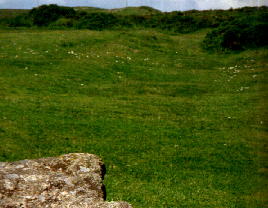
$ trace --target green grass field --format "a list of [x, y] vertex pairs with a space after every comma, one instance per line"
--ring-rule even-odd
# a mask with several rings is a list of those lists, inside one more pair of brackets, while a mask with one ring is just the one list
[[97, 154], [104, 160], [107, 170], [105, 181], [107, 200], [122, 200], [130, 202], [134, 207], [141, 208], [177, 207], [250, 208], [268, 207], [267, 181], [268, 171], [267, 159], [268, 113], [267, 103], [268, 87], [268, 50], [264, 48], [234, 54], [210, 54], [202, 50], [200, 45], [208, 30], [182, 35], [163, 33], [152, 30], [97, 31], [81, 30], [0, 29], [0, 161], [9, 161], [61, 155], [72, 152], [87, 152]]

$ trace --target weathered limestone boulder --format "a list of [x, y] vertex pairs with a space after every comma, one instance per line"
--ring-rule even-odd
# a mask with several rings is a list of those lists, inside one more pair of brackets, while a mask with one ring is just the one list
[[0, 208], [15, 208], [19, 207], [28, 208], [99, 208], [131, 208], [131, 205], [125, 202], [104, 202], [105, 194], [102, 182], [104, 171], [104, 167], [102, 162], [96, 155], [81, 153], [73, 153], [57, 157], [45, 158], [33, 160], [25, 160], [14, 162], [0, 162]]

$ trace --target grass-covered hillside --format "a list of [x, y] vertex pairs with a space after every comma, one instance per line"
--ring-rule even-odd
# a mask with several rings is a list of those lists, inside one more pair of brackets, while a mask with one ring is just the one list
[[0, 161], [11, 161], [60, 155], [72, 152], [85, 152], [97, 154], [105, 161], [107, 172], [105, 178], [107, 200], [122, 200], [130, 202], [135, 208], [184, 207], [225, 208], [238, 207], [258, 208], [267, 207], [267, 186], [268, 166], [267, 162], [268, 110], [267, 106], [268, 78], [268, 51], [266, 47], [255, 48], [233, 53], [212, 53], [202, 49], [202, 43], [210, 29], [205, 29], [186, 34], [172, 33], [150, 28], [126, 28], [114, 30], [95, 31], [86, 29], [82, 30], [72, 28], [58, 30], [45, 27], [17, 28], [0, 28]]
[[79, 12], [84, 11], [88, 13], [96, 12], [100, 12], [113, 13], [119, 15], [125, 16], [132, 15], [142, 16], [146, 15], [150, 15], [161, 14], [161, 11], [158, 10], [150, 7], [144, 6], [140, 6], [142, 7], [129, 7], [114, 9], [104, 9], [92, 7], [75, 7], [74, 9]]

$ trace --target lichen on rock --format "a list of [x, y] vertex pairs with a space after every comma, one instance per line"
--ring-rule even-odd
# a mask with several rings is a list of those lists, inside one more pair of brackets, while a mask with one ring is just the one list
[[125, 202], [105, 202], [104, 189], [102, 181], [104, 173], [104, 164], [96, 155], [85, 153], [72, 153], [57, 157], [53, 157], [30, 160], [25, 160], [13, 162], [0, 162], [0, 207], [7, 208], [16, 208], [18, 207], [37, 208], [41, 207], [54, 208], [131, 208], [131, 205]]

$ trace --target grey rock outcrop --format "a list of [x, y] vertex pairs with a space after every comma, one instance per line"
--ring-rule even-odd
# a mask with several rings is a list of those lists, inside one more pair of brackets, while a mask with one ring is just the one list
[[125, 202], [104, 202], [104, 191], [102, 182], [104, 171], [102, 161], [95, 155], [83, 153], [72, 153], [63, 156], [37, 159], [35, 160], [25, 160], [14, 162], [0, 162], [0, 208], [15, 208], [19, 207], [28, 208], [99, 208], [131, 208], [131, 205]]

